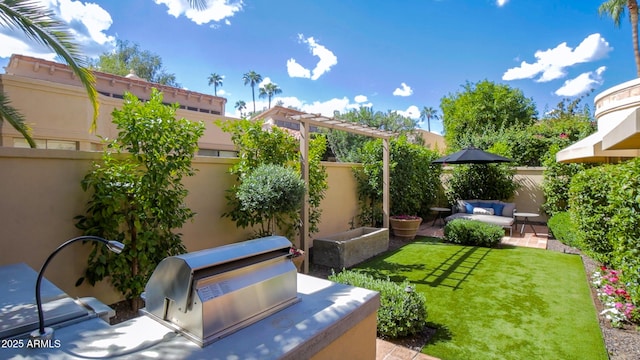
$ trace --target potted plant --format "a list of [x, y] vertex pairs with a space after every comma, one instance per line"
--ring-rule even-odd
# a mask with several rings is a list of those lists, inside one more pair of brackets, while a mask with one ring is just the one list
[[302, 265], [304, 261], [304, 251], [295, 247], [296, 246], [292, 246], [289, 251], [290, 254], [293, 262], [299, 272], [302, 272]]
[[416, 235], [420, 225], [422, 221], [422, 217], [411, 215], [396, 215], [394, 216], [390, 216], [390, 225], [392, 229], [395, 236], [412, 240]]

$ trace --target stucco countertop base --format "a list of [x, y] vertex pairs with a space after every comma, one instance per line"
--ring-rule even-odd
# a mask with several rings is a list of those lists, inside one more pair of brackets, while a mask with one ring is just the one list
[[[372, 347], [375, 356], [375, 315], [379, 305], [379, 294], [365, 289], [352, 287], [298, 273], [298, 295], [302, 301], [202, 348], [191, 341], [147, 316], [143, 316], [112, 326], [98, 318], [94, 318], [55, 330], [55, 341], [48, 347], [36, 349], [26, 348], [6, 348], [0, 349], [3, 358], [37, 359], [47, 358], [66, 359], [111, 358], [126, 355], [141, 359], [147, 358], [214, 359], [282, 359], [323, 358], [317, 354], [326, 354], [332, 343], [340, 343], [340, 338], [358, 328], [359, 324], [368, 324], [359, 328], [359, 341], [365, 341], [365, 347]], [[367, 339], [361, 339], [363, 333]]]

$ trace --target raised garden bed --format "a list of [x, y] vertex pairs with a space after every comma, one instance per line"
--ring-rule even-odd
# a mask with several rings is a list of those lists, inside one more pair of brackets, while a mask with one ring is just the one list
[[387, 251], [389, 244], [389, 231], [385, 228], [362, 227], [344, 232], [316, 239], [313, 242], [313, 263], [337, 269], [347, 268], [353, 266], [378, 254]]

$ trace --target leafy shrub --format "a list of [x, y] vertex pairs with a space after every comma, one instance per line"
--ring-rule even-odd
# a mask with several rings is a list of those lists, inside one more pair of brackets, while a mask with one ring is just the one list
[[[403, 137], [390, 140], [390, 215], [420, 215], [424, 217], [430, 214], [429, 208], [436, 202], [436, 196], [441, 185], [440, 177], [441, 171], [441, 166], [430, 163], [439, 156], [436, 152], [419, 145], [410, 143]], [[381, 140], [375, 140], [367, 143], [362, 150], [363, 167], [354, 169], [354, 175], [356, 179], [360, 211], [359, 218], [360, 224], [376, 226], [382, 222], [382, 195], [383, 191], [382, 166], [382, 156], [383, 152]]]
[[640, 221], [640, 159], [637, 158], [624, 163], [615, 165], [604, 165], [583, 171], [575, 176], [571, 182], [569, 194], [570, 212], [573, 221], [577, 229], [578, 241], [581, 247], [588, 255], [612, 268], [620, 270], [622, 274], [622, 281], [626, 284], [628, 293], [635, 305], [640, 305], [640, 229], [637, 225]]
[[552, 216], [557, 213], [567, 211], [569, 206], [569, 186], [574, 175], [594, 165], [577, 163], [562, 163], [556, 161], [556, 155], [560, 148], [558, 145], [552, 145], [549, 150], [543, 161], [544, 166], [542, 188], [545, 199], [545, 203], [541, 207], [548, 215]]
[[549, 218], [547, 224], [549, 229], [553, 234], [555, 238], [561, 242], [566, 245], [575, 247], [579, 247], [576, 238], [576, 230], [575, 226], [571, 220], [570, 214], [567, 212], [559, 212]]
[[462, 199], [482, 199], [501, 200], [506, 201], [513, 197], [518, 185], [514, 180], [515, 171], [507, 165], [493, 164], [474, 164], [464, 165], [454, 165], [451, 177], [447, 180], [446, 193], [449, 203], [453, 203], [457, 200]]
[[197, 143], [204, 131], [204, 124], [175, 118], [179, 104], [165, 105], [161, 92], [154, 88], [148, 101], [141, 101], [130, 93], [125, 93], [123, 107], [112, 112], [113, 122], [118, 128], [118, 136], [108, 143], [108, 147], [103, 153], [101, 162], [95, 162], [81, 183], [83, 190], [91, 193], [86, 214], [77, 216], [76, 227], [82, 230], [85, 235], [94, 235], [123, 242], [126, 246], [120, 255], [108, 251], [101, 243], [93, 242], [84, 276], [78, 280], [78, 285], [86, 279], [92, 285], [105, 278], [136, 308], [141, 307], [140, 295], [157, 264], [167, 256], [180, 254], [186, 251], [181, 239], [181, 234], [176, 231], [195, 215], [184, 203], [189, 192], [182, 183], [183, 178], [194, 175], [192, 160], [197, 150]]
[[422, 331], [426, 323], [427, 314], [426, 305], [426, 299], [423, 293], [414, 291], [409, 282], [405, 281], [399, 284], [388, 280], [376, 279], [369, 275], [350, 270], [347, 270], [340, 273], [330, 275], [328, 279], [336, 282], [353, 286], [360, 287], [379, 292], [380, 296], [381, 305], [378, 311], [377, 331], [379, 335], [384, 337], [395, 338], [413, 335]]
[[284, 217], [294, 216], [301, 206], [305, 190], [304, 183], [295, 170], [278, 165], [270, 164], [259, 165], [255, 170], [245, 177], [243, 182], [239, 185], [236, 195], [243, 211], [250, 214], [251, 226], [261, 224], [259, 236], [274, 235], [278, 224]]
[[456, 219], [447, 223], [444, 229], [444, 235], [446, 241], [458, 244], [474, 246], [492, 247], [498, 243], [504, 235], [504, 229], [498, 225], [489, 224], [474, 220], [460, 219]]
[[[245, 228], [254, 224], [262, 223], [262, 219], [259, 213], [243, 210], [236, 194], [241, 183], [261, 164], [275, 164], [295, 168], [300, 174], [299, 145], [295, 138], [279, 127], [273, 127], [267, 130], [263, 130], [263, 122], [245, 119], [240, 120], [215, 121], [224, 132], [229, 133], [238, 153], [239, 160], [228, 171], [236, 177], [239, 183], [233, 185], [227, 192], [226, 196], [228, 209], [222, 216], [230, 218], [239, 227]], [[326, 137], [313, 135], [309, 144], [308, 164], [309, 176], [308, 186], [309, 196], [309, 209], [308, 218], [310, 234], [317, 232], [321, 214], [320, 203], [324, 198], [328, 185], [326, 168], [320, 163], [326, 148]], [[300, 219], [298, 214], [278, 222], [278, 226], [291, 240], [299, 229]]]
[[576, 227], [577, 242], [582, 250], [595, 260], [604, 263], [609, 263], [613, 247], [607, 236], [611, 226], [612, 210], [609, 205], [608, 195], [611, 190], [612, 182], [607, 180], [613, 168], [610, 164], [586, 170], [575, 175], [571, 182], [569, 190], [569, 211]]

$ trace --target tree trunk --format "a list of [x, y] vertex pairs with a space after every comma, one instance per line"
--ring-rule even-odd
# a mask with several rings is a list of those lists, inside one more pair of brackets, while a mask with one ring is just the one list
[[638, 35], [638, 5], [636, 0], [631, 0], [627, 2], [630, 14], [630, 18], [632, 30], [632, 34], [634, 53], [637, 71], [637, 76], [640, 77], [640, 49]]

